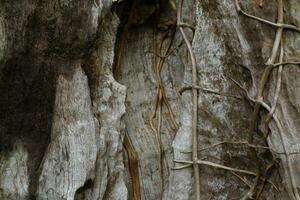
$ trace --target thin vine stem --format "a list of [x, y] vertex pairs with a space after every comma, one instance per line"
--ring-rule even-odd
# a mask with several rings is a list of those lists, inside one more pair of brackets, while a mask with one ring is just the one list
[[[235, 5], [236, 3], [237, 10], [246, 16], [251, 18], [268, 24], [277, 27], [276, 36], [274, 42], [271, 56], [267, 62], [267, 66], [264, 71], [262, 77], [260, 81], [254, 109], [251, 119], [250, 128], [250, 137], [252, 134], [252, 141], [253, 139], [253, 134], [256, 127], [256, 123], [260, 108], [261, 105], [265, 105], [263, 102], [263, 92], [267, 81], [276, 60], [280, 43], [282, 42], [283, 29], [290, 29], [295, 31], [300, 32], [299, 28], [295, 26], [286, 24], [283, 23], [283, 0], [277, 0], [278, 14], [277, 24], [254, 16], [249, 14], [242, 10], [238, 0], [235, 0]], [[296, 200], [300, 200], [300, 197], [297, 188], [296, 183], [293, 176], [293, 169], [290, 162], [289, 154], [287, 153], [287, 149], [284, 138], [283, 134], [283, 130], [281, 125], [277, 117], [273, 115], [273, 118], [278, 126], [282, 143], [286, 158], [286, 162], [288, 171], [289, 171], [288, 176], [289, 182], [291, 183], [293, 191], [293, 195], [295, 196]], [[254, 192], [255, 188], [251, 188], [247, 195], [241, 199], [247, 199], [252, 197]], [[253, 186], [257, 186], [259, 178], [257, 177], [255, 182]], [[270, 107], [269, 112], [271, 113], [273, 112]], [[278, 62], [282, 64], [282, 60]]]
[[[158, 151], [160, 167], [161, 182], [160, 189], [161, 187], [160, 196], [161, 200], [163, 196], [164, 186], [164, 161], [167, 165], [164, 154], [163, 144], [161, 138], [162, 116], [162, 108], [164, 104], [166, 105], [168, 112], [170, 116], [173, 127], [177, 128], [177, 124], [173, 113], [166, 97], [163, 82], [161, 78], [161, 72], [165, 61], [170, 53], [173, 42], [175, 36], [176, 28], [175, 23], [171, 30], [172, 31], [170, 41], [167, 45], [167, 49], [163, 52], [164, 43], [168, 38], [169, 35], [168, 32], [162, 37], [159, 47], [157, 44], [158, 36], [156, 25], [154, 28], [153, 35], [153, 41], [154, 45], [153, 46], [154, 50], [153, 69], [156, 79], [157, 85], [157, 94], [155, 100], [155, 104], [154, 111], [150, 119], [150, 125], [155, 134], [155, 136], [158, 146]], [[156, 1], [156, 8], [157, 20], [159, 17], [159, 3], [160, 2]], [[157, 118], [157, 124], [155, 128], [154, 124], [154, 119]], [[163, 56], [156, 56], [161, 55]]]
[[[254, 148], [250, 148], [250, 153], [253, 158], [254, 159], [257, 166], [256, 177], [252, 187], [250, 189], [247, 194], [242, 197], [242, 200], [250, 199], [252, 198], [259, 183], [259, 178], [261, 173], [260, 171], [259, 162], [256, 151]], [[251, 145], [253, 143], [254, 133], [255, 133], [257, 120], [260, 108], [261, 105], [259, 103], [255, 103], [254, 110], [251, 116], [250, 121], [249, 132], [248, 137], [248, 141]], [[271, 55], [268, 61], [267, 62], [268, 64], [272, 64], [274, 63], [277, 56], [278, 49], [279, 47], [280, 41], [282, 37], [283, 28], [281, 27], [276, 26], [277, 30], [273, 46]], [[263, 92], [267, 81], [272, 69], [272, 65], [267, 65], [260, 80], [256, 100], [259, 100], [258, 101], [263, 99]], [[277, 23], [282, 23], [283, 21], [283, 7], [282, 0], [278, 0], [278, 16]], [[248, 14], [241, 9], [240, 5], [238, 0], [235, 1], [237, 9], [237, 10], [249, 17], [266, 23], [267, 21]]]
[[250, 18], [264, 23], [278, 28], [287, 29], [295, 31], [300, 32], [300, 28], [296, 26], [288, 24], [284, 24], [283, 22], [279, 22], [275, 23], [265, 19], [258, 17], [257, 17], [246, 12], [241, 8], [239, 0], [235, 0], [235, 4], [238, 12], [240, 12], [244, 15]]
[[197, 162], [198, 158], [198, 150], [197, 152], [198, 144], [197, 130], [198, 112], [198, 92], [196, 88], [195, 87], [197, 84], [197, 67], [195, 55], [190, 41], [189, 40], [185, 32], [184, 27], [179, 24], [183, 24], [182, 19], [183, 0], [179, 0], [178, 5], [177, 17], [177, 21], [178, 27], [183, 38], [188, 49], [192, 65], [192, 82], [193, 86], [192, 91], [192, 140], [192, 153], [193, 167], [195, 183], [194, 185], [195, 189], [196, 196], [196, 200], [200, 200], [200, 176], [199, 167]]
[[[276, 84], [276, 89], [274, 97], [273, 104], [271, 110], [268, 114], [265, 120], [264, 125], [266, 134], [265, 135], [265, 140], [268, 136], [268, 125], [270, 122], [275, 111], [277, 104], [281, 87], [282, 75], [283, 65], [280, 65], [278, 69], [278, 72]], [[283, 43], [283, 39], [281, 39], [280, 48], [280, 53], [279, 62], [282, 63], [283, 58], [284, 54]]]
[[[283, 153], [285, 157], [285, 161], [282, 161], [282, 162], [284, 166], [288, 171], [288, 186], [287, 188], [289, 193], [293, 195], [292, 198], [298, 200], [296, 196], [295, 198], [297, 191], [298, 193], [296, 182], [293, 175], [294, 173], [293, 167], [292, 167], [290, 159], [290, 154], [294, 154], [293, 153], [289, 153], [287, 149], [288, 149], [288, 144], [285, 142], [284, 137], [284, 130], [280, 122], [278, 117], [277, 117], [276, 113], [273, 113], [272, 117], [278, 129], [280, 139], [282, 144], [283, 152]], [[269, 112], [271, 111], [271, 107], [268, 104], [261, 100], [257, 100], [251, 97], [246, 89], [241, 86], [238, 82], [232, 79], [233, 82], [245, 92], [247, 98], [251, 101], [255, 103], [255, 104], [258, 103]]]

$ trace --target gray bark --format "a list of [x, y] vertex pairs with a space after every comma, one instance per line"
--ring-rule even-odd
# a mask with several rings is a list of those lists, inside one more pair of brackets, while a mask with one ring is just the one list
[[[141, 199], [187, 200], [195, 199], [193, 167], [176, 170], [171, 169], [182, 165], [172, 160], [191, 161], [192, 137], [192, 90], [186, 90], [180, 94], [181, 88], [192, 85], [192, 76], [190, 56], [179, 32], [175, 33], [171, 54], [166, 59], [161, 72], [166, 98], [178, 124], [178, 129], [173, 125], [166, 105], [162, 103], [161, 147], [158, 142], [151, 124], [151, 117], [155, 109], [155, 101], [158, 87], [157, 78], [153, 70], [154, 62], [159, 56], [155, 54], [154, 48], [176, 21], [176, 13], [173, 9], [172, 1], [159, 1], [159, 16], [154, 2], [145, 0], [124, 0], [120, 2], [112, 0], [57, 0], [53, 1], [37, 0], [0, 0], [0, 92], [2, 96], [0, 102], [0, 199], [7, 200], [106, 200], [134, 199], [134, 178], [139, 177]], [[183, 21], [195, 27], [195, 31], [185, 27], [188, 36], [192, 43], [197, 62], [198, 87], [206, 88], [198, 91], [198, 117], [197, 128], [199, 149], [224, 141], [247, 141], [250, 119], [254, 104], [244, 97], [246, 93], [230, 79], [235, 80], [248, 90], [251, 97], [256, 98], [261, 77], [271, 54], [277, 28], [249, 18], [238, 12], [233, 0], [211, 0], [195, 1], [185, 0], [183, 8]], [[273, 160], [278, 160], [268, 175], [268, 181], [260, 199], [294, 199], [293, 188], [289, 181], [289, 175], [294, 177], [296, 188], [300, 188], [300, 78], [299, 65], [283, 65], [282, 82], [275, 114], [277, 123], [273, 117], [269, 125], [270, 133], [265, 143], [263, 139], [264, 124], [268, 111], [262, 107], [259, 113], [258, 126], [254, 134], [254, 146], [268, 146], [271, 150], [261, 149], [257, 150], [262, 173]], [[241, 174], [242, 180], [230, 171], [200, 164], [200, 179], [201, 199], [239, 199], [247, 193], [255, 177]], [[224, 144], [199, 152], [199, 158], [226, 166], [255, 172], [257, 167], [246, 144]], [[277, 15], [277, 1], [246, 0], [241, 2], [242, 9], [254, 15], [276, 23]], [[284, 29], [283, 37], [284, 61], [300, 61], [300, 32]], [[300, 26], [300, 2], [296, 0], [284, 1], [284, 23]], [[274, 102], [278, 71], [277, 67], [272, 70], [263, 95], [263, 99], [271, 108]], [[123, 141], [126, 133], [137, 155], [138, 173], [133, 177], [131, 161]], [[292, 175], [284, 152], [283, 142], [287, 145]], [[119, 61], [119, 69], [113, 69]], [[170, 42], [169, 37], [162, 49]], [[156, 117], [153, 125], [159, 123]]]

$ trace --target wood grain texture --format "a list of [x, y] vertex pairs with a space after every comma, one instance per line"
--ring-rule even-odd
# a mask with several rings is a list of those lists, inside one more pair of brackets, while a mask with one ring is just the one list
[[[160, 130], [161, 146], [157, 145], [156, 134], [152, 129], [150, 122], [157, 94], [157, 79], [152, 68], [155, 55], [153, 40], [153, 27], [157, 26], [157, 42], [167, 34], [171, 24], [176, 20], [175, 1], [158, 1], [159, 7], [153, 1], [138, 0], [130, 28], [126, 28], [126, 37], [122, 37], [119, 31], [125, 20], [118, 12], [130, 1], [96, 0], [60, 0], [52, 1], [18, 0], [14, 1], [2, 0], [0, 6], [0, 199], [9, 200], [51, 199], [56, 200], [96, 200], [159, 199], [168, 200], [186, 200], [195, 199], [193, 170], [173, 161], [178, 160], [190, 161], [192, 146], [192, 92], [187, 89], [180, 94], [181, 89], [192, 86], [192, 72], [189, 54], [178, 29], [174, 37], [169, 57], [165, 58], [159, 80], [164, 87], [165, 98], [174, 114], [174, 119], [170, 119], [167, 107], [161, 106]], [[201, 199], [239, 199], [249, 191], [248, 185], [254, 183], [254, 177], [240, 174], [236, 177], [222, 166], [254, 172], [256, 167], [246, 148], [269, 145], [269, 149], [260, 147], [257, 154], [262, 171], [275, 163], [271, 171], [264, 171], [269, 180], [261, 180], [263, 190], [257, 195], [266, 200], [291, 199], [287, 182], [289, 174], [281, 140], [286, 144], [296, 188], [300, 188], [300, 84], [299, 68], [300, 52], [300, 34], [296, 31], [300, 24], [300, 2], [296, 0], [284, 0], [284, 25], [276, 25], [277, 13], [277, 1], [247, 0], [240, 1], [241, 7], [246, 12], [271, 22], [267, 24], [239, 13], [233, 0], [213, 0], [185, 1], [183, 5], [183, 21], [189, 25], [183, 27], [195, 53], [197, 74], [197, 87], [213, 92], [198, 91], [197, 148], [206, 149], [197, 153], [202, 163], [200, 169]], [[276, 92], [277, 84], [277, 67], [271, 69], [264, 91], [260, 92], [266, 106], [259, 109], [254, 131], [253, 144], [245, 145], [233, 145], [238, 141], [246, 141], [253, 104], [246, 99], [240, 98], [245, 92], [231, 80], [234, 79], [244, 87], [252, 98], [257, 96], [260, 81], [268, 59], [272, 54], [272, 48], [278, 26], [283, 28], [283, 61], [280, 93]], [[265, 130], [265, 119], [269, 112], [263, 108], [272, 108], [274, 99], [278, 94], [277, 104], [270, 122], [268, 126], [270, 133], [265, 144], [261, 132]], [[120, 41], [122, 45], [122, 59], [116, 63]], [[124, 143], [128, 144], [129, 167], [126, 163]], [[115, 64], [118, 64], [118, 76], [114, 77], [112, 71]], [[171, 125], [175, 118], [178, 123], [178, 130]], [[165, 160], [161, 165], [160, 152], [164, 154]], [[160, 13], [159, 18], [154, 17], [158, 7]], [[125, 16], [129, 16], [129, 10], [124, 9]], [[168, 48], [166, 43], [162, 47], [162, 52]], [[273, 63], [281, 63], [276, 56]], [[270, 183], [274, 183], [280, 191], [276, 190]], [[183, 168], [172, 171], [172, 167]]]

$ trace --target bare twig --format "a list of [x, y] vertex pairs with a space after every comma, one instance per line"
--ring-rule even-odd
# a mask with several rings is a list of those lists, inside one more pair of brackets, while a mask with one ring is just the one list
[[[224, 144], [241, 145], [246, 145], [248, 147], [259, 149], [263, 149], [268, 150], [275, 154], [285, 154], [285, 152], [279, 152], [267, 146], [262, 146], [258, 145], [250, 144], [246, 141], [239, 141], [235, 142], [229, 141], [222, 141], [203, 148], [198, 150], [198, 152], [205, 151], [205, 150], [209, 150], [216, 147]], [[289, 154], [291, 155], [296, 154], [300, 154], [300, 152], [290, 152]], [[181, 153], [192, 153], [192, 151], [181, 151]], [[255, 100], [252, 101], [255, 102]], [[259, 103], [261, 103], [260, 101]]]
[[237, 10], [246, 16], [250, 18], [267, 24], [275, 27], [280, 28], [287, 29], [295, 31], [300, 32], [300, 28], [296, 26], [288, 24], [284, 24], [281, 22], [274, 23], [270, 21], [266, 20], [262, 18], [257, 17], [253, 15], [249, 14], [242, 9], [240, 5], [239, 0], [235, 0], [235, 2]]
[[[200, 165], [205, 165], [210, 166], [212, 167], [226, 170], [236, 172], [250, 175], [254, 176], [257, 175], [253, 172], [246, 170], [235, 168], [230, 167], [219, 164], [213, 162], [201, 160], [197, 160], [196, 163]], [[189, 164], [193, 164], [193, 161], [178, 160], [174, 160], [174, 162], [179, 163]], [[187, 165], [186, 165], [187, 167], [189, 166]]]
[[[196, 88], [198, 90], [200, 90], [204, 92], [210, 93], [221, 96], [233, 98], [240, 99], [242, 99], [242, 97], [237, 95], [225, 93], [223, 92], [219, 92], [211, 89], [205, 88], [203, 88], [199, 86], [194, 86], [195, 89]], [[182, 87], [179, 91], [179, 93], [181, 96], [183, 92], [189, 90], [191, 90], [193, 87], [191, 86], [184, 86], [186, 87]]]
[[175, 170], [180, 170], [186, 168], [191, 167], [194, 165], [192, 164], [185, 164], [187, 165], [183, 165], [178, 167], [173, 167], [170, 169]]
[[231, 172], [231, 173], [243, 182], [250, 188], [251, 188], [251, 184], [249, 183], [243, 178], [238, 174], [232, 171]]
[[279, 63], [271, 64], [270, 65], [274, 67], [279, 67], [283, 65], [300, 65], [300, 61], [290, 61], [284, 62], [280, 61]]
[[[244, 174], [254, 176], [256, 176], [256, 173], [252, 172], [248, 170], [241, 169], [235, 168], [230, 167], [215, 163], [214, 162], [206, 161], [200, 159], [196, 162], [200, 165], [204, 165], [229, 171], [232, 173], [235, 172]], [[171, 169], [175, 170], [178, 170], [190, 167], [194, 166], [193, 165], [193, 161], [179, 160], [174, 160], [175, 163], [181, 163], [186, 164], [178, 167], [174, 167]], [[272, 185], [278, 192], [279, 190], [274, 183], [268, 180], [261, 177], [259, 178], [263, 181], [266, 181]]]
[[[218, 146], [226, 144], [239, 145], [245, 145], [252, 148], [261, 149], [271, 150], [272, 151], [269, 147], [265, 146], [262, 146], [250, 144], [246, 141], [239, 141], [235, 142], [231, 141], [221, 141], [203, 148], [199, 149], [198, 152], [209, 150]], [[180, 152], [183, 153], [192, 153], [192, 151], [183, 151], [185, 152]]]
[[256, 145], [250, 144], [246, 141], [235, 142], [227, 141], [223, 141], [218, 143], [217, 143], [201, 149], [198, 151], [202, 151], [210, 149], [220, 145], [227, 144], [238, 144], [247, 145], [248, 147], [260, 149], [265, 149], [270, 150], [270, 148], [269, 147]]
[[195, 31], [195, 27], [189, 24], [184, 22], [181, 22], [177, 24], [177, 26], [182, 27], [187, 27], [191, 29], [193, 31]]

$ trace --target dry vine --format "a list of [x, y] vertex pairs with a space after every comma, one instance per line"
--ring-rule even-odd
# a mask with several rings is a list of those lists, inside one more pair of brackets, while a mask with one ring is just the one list
[[[222, 93], [207, 89], [201, 88], [197, 85], [197, 74], [196, 61], [192, 46], [188, 39], [183, 27], [190, 27], [185, 25], [186, 24], [181, 22], [182, 14], [182, 10], [183, 0], [180, 0], [179, 3], [177, 24], [187, 46], [189, 51], [190, 56], [192, 63], [192, 86], [187, 87], [182, 89], [181, 92], [182, 92], [188, 89], [192, 89], [193, 99], [193, 103], [192, 126], [192, 161], [178, 160], [174, 160], [174, 162], [179, 163], [184, 163], [185, 165], [178, 167], [172, 169], [182, 169], [193, 166], [194, 172], [196, 200], [200, 200], [200, 188], [199, 165], [204, 165], [234, 172], [242, 173], [254, 176], [257, 174], [246, 170], [233, 168], [219, 164], [204, 160], [198, 159], [198, 150], [197, 127], [197, 118], [198, 90], [200, 90], [224, 96], [234, 97], [235, 98], [239, 98], [238, 96]], [[249, 147], [253, 148], [255, 147], [251, 147], [249, 144]]]
[[[131, 177], [132, 191], [132, 199], [135, 200], [139, 200], [141, 199], [140, 186], [139, 167], [138, 162], [138, 154], [134, 148], [134, 147], [131, 142], [130, 138], [127, 132], [125, 132], [123, 140], [123, 144], [125, 149], [127, 153], [128, 158], [129, 172]], [[112, 67], [112, 71], [115, 78], [119, 72], [124, 52], [124, 47], [127, 36], [128, 33], [132, 24], [133, 19], [137, 1], [133, 1], [130, 7], [130, 11], [129, 16], [121, 34], [119, 47], [117, 50], [115, 59], [114, 63]]]
[[[160, 198], [162, 199], [164, 188], [164, 173], [163, 162], [167, 163], [165, 159], [162, 141], [161, 140], [162, 113], [163, 105], [165, 105], [168, 111], [172, 124], [173, 128], [177, 130], [178, 128], [177, 122], [176, 122], [174, 114], [168, 101], [165, 92], [164, 85], [161, 78], [161, 73], [164, 63], [173, 50], [171, 49], [175, 35], [176, 29], [176, 24], [170, 26], [170, 28], [162, 38], [159, 45], [157, 45], [157, 28], [155, 25], [153, 33], [154, 33], [153, 38], [154, 57], [153, 62], [153, 71], [155, 75], [157, 84], [157, 94], [155, 100], [155, 104], [154, 111], [150, 119], [150, 125], [155, 135], [157, 142], [161, 176], [161, 185]], [[165, 52], [163, 52], [164, 43], [169, 37], [171, 31], [171, 36]], [[156, 15], [157, 21], [159, 18], [159, 4], [157, 0], [156, 5]], [[155, 128], [154, 121], [157, 117], [157, 124]]]
[[[196, 199], [200, 199], [200, 182], [198, 165], [200, 164], [222, 169], [255, 176], [255, 180], [250, 189], [242, 198], [243, 200], [252, 199], [255, 194], [255, 199], [259, 199], [265, 187], [265, 183], [269, 182], [266, 178], [269, 172], [274, 167], [274, 162], [269, 165], [266, 169], [264, 175], [265, 178], [261, 178], [259, 165], [259, 161], [257, 155], [256, 150], [259, 146], [253, 145], [253, 136], [256, 129], [256, 125], [259, 113], [260, 107], [264, 107], [269, 112], [264, 123], [265, 130], [267, 128], [268, 124], [271, 120], [273, 118], [279, 130], [281, 141], [283, 146], [284, 154], [286, 158], [286, 167], [289, 172], [289, 181], [292, 188], [290, 192], [296, 200], [300, 200], [299, 195], [293, 175], [294, 172], [290, 162], [289, 153], [287, 153], [287, 145], [284, 140], [283, 129], [279, 120], [275, 114], [276, 105], [279, 97], [281, 82], [281, 77], [283, 66], [288, 64], [299, 65], [300, 61], [291, 61], [283, 62], [284, 49], [283, 48], [283, 30], [288, 29], [294, 31], [300, 32], [300, 28], [293, 25], [285, 24], [283, 22], [283, 0], [277, 0], [278, 4], [278, 16], [277, 23], [274, 23], [247, 13], [240, 6], [239, 0], [235, 0], [235, 4], [238, 11], [250, 18], [273, 26], [277, 28], [276, 36], [274, 42], [271, 55], [267, 63], [261, 79], [260, 78], [259, 88], [257, 94], [256, 99], [251, 98], [247, 90], [243, 88], [240, 84], [233, 80], [238, 86], [244, 90], [248, 98], [255, 103], [254, 110], [251, 117], [249, 130], [248, 141], [243, 143], [237, 141], [236, 143], [249, 145], [250, 153], [255, 160], [257, 167], [256, 173], [245, 170], [233, 168], [203, 160], [198, 159], [197, 138], [196, 132], [197, 114], [197, 108], [194, 107], [197, 103], [197, 90], [199, 90], [225, 96], [224, 93], [213, 91], [197, 86], [196, 71], [196, 64], [194, 54], [190, 43], [187, 38], [183, 28], [184, 24], [181, 22], [182, 8], [183, 0], [179, 0], [178, 17], [178, 25], [188, 48], [192, 62], [193, 85], [190, 87], [183, 88], [181, 92], [191, 88], [193, 92], [193, 133], [192, 161], [178, 160], [174, 160], [174, 162], [186, 164], [182, 166], [173, 169], [182, 169], [193, 166], [194, 168]], [[271, 109], [267, 104], [263, 102], [263, 93], [270, 74], [275, 67], [279, 67], [276, 88], [273, 105]], [[231, 143], [223, 141], [202, 149], [203, 150], [209, 149], [222, 144]], [[279, 47], [280, 46], [279, 62], [275, 64], [279, 48]], [[256, 192], [260, 180], [262, 180], [261, 186], [258, 192]], [[235, 95], [230, 95], [231, 97], [235, 97]], [[263, 148], [269, 149], [267, 146]], [[262, 0], [260, 6], [262, 7]]]
[[[253, 143], [253, 135], [256, 128], [256, 124], [261, 104], [263, 106], [263, 94], [266, 83], [271, 72], [275, 64], [280, 44], [281, 44], [281, 51], [279, 61], [279, 66], [282, 66], [283, 53], [282, 37], [283, 33], [283, 29], [289, 29], [295, 31], [300, 32], [300, 28], [293, 25], [284, 24], [283, 19], [283, 0], [277, 0], [278, 11], [277, 16], [278, 14], [277, 24], [264, 19], [249, 14], [242, 10], [238, 0], [234, 0], [238, 11], [244, 15], [252, 19], [277, 27], [277, 31], [273, 46], [272, 53], [269, 59], [266, 64], [267, 66], [264, 71], [261, 79], [260, 80], [259, 86], [255, 102], [254, 110], [252, 114], [250, 125], [249, 139], [249, 143]], [[300, 197], [296, 185], [293, 174], [293, 169], [291, 165], [289, 155], [287, 152], [287, 145], [285, 142], [283, 135], [283, 131], [281, 125], [278, 120], [277, 125], [281, 127], [279, 132], [281, 137], [282, 143], [286, 158], [287, 168], [289, 172], [289, 176], [288, 178], [293, 190], [292, 194], [294, 195], [297, 200], [300, 200]], [[281, 80], [280, 77], [277, 82], [277, 86], [274, 105], [271, 109], [268, 109], [269, 113], [265, 125], [266, 127], [272, 115], [276, 122], [277, 121], [274, 114], [280, 88]], [[243, 198], [244, 199], [252, 198], [255, 192], [256, 188], [258, 184], [260, 173], [258, 169], [257, 175], [255, 181], [253, 185], [249, 191]], [[255, 149], [253, 149], [252, 154], [254, 154]], [[278, 76], [281, 76], [281, 71]]]
[[178, 5], [177, 20], [177, 24], [188, 49], [192, 65], [192, 119], [192, 163], [194, 172], [195, 186], [196, 200], [200, 200], [200, 176], [198, 162], [197, 164], [198, 158], [198, 142], [197, 131], [198, 111], [198, 91], [196, 87], [198, 83], [197, 78], [197, 67], [196, 60], [191, 43], [188, 38], [185, 32], [184, 27], [186, 27], [185, 23], [182, 22], [182, 18], [183, 0], [179, 0]]
[[[246, 89], [241, 86], [238, 82], [232, 79], [234, 83], [244, 91], [248, 99], [254, 103], [254, 110], [251, 116], [248, 137], [248, 141], [235, 142], [223, 141], [198, 150], [197, 126], [198, 116], [198, 91], [206, 92], [223, 96], [240, 99], [241, 97], [236, 95], [220, 92], [205, 88], [202, 88], [197, 85], [197, 65], [191, 42], [188, 38], [184, 28], [189, 28], [194, 30], [194, 27], [182, 21], [183, 0], [179, 0], [177, 11], [177, 26], [187, 47], [191, 61], [192, 67], [192, 85], [182, 89], [180, 93], [188, 89], [192, 90], [192, 151], [186, 153], [192, 153], [192, 157], [191, 161], [181, 160], [174, 160], [175, 163], [181, 163], [185, 165], [173, 168], [176, 170], [192, 167], [194, 175], [196, 200], [200, 200], [200, 180], [199, 165], [203, 165], [225, 170], [232, 172], [237, 177], [250, 187], [249, 191], [241, 199], [243, 200], [255, 198], [256, 200], [260, 198], [267, 182], [273, 184], [267, 178], [275, 163], [274, 161], [266, 168], [262, 178], [258, 157], [256, 151], [257, 148], [270, 150], [274, 153], [277, 153], [266, 146], [253, 145], [253, 140], [261, 106], [269, 112], [264, 122], [264, 126], [265, 132], [267, 132], [269, 123], [273, 119], [278, 129], [283, 148], [285, 159], [283, 163], [288, 170], [288, 179], [290, 191], [294, 199], [300, 200], [294, 176], [294, 171], [291, 165], [290, 156], [287, 150], [287, 145], [284, 139], [284, 130], [275, 112], [281, 86], [281, 78], [284, 65], [300, 65], [300, 61], [283, 61], [284, 52], [283, 37], [284, 28], [293, 31], [300, 32], [300, 28], [293, 25], [284, 24], [283, 19], [283, 0], [277, 0], [278, 10], [276, 23], [249, 14], [241, 8], [239, 0], [235, 0], [235, 4], [237, 11], [249, 18], [259, 21], [277, 28], [276, 35], [273, 45], [271, 56], [268, 60], [260, 81], [258, 91], [255, 99], [251, 97]], [[165, 94], [164, 87], [161, 77], [161, 72], [165, 61], [170, 54], [179, 47], [171, 49], [176, 30], [176, 26], [171, 26], [171, 38], [167, 44], [166, 51], [163, 52], [165, 41], [168, 39], [169, 33], [162, 37], [160, 45], [156, 45], [156, 31], [154, 31], [154, 58], [153, 71], [155, 74], [157, 85], [157, 91], [154, 110], [150, 120], [151, 127], [155, 133], [158, 145], [162, 181], [161, 190], [161, 199], [164, 186], [163, 162], [164, 155], [162, 145], [161, 137], [162, 109], [163, 105], [165, 105], [171, 120], [172, 125], [174, 129], [178, 128], [175, 118]], [[249, 148], [251, 157], [255, 160], [257, 167], [256, 172], [252, 172], [244, 169], [233, 168], [201, 159], [198, 158], [199, 151], [207, 150], [223, 144], [234, 144], [245, 145]], [[127, 135], [124, 136], [124, 144], [128, 154], [131, 174], [133, 181], [134, 199], [140, 199], [139, 176], [135, 177], [134, 173], [138, 174], [138, 170], [137, 155]], [[271, 108], [263, 100], [263, 95], [266, 84], [273, 69], [278, 67], [278, 71], [276, 83], [276, 90]], [[122, 57], [126, 36], [131, 25], [135, 3], [133, 0], [131, 11], [123, 33], [121, 37], [120, 45], [116, 60], [113, 68], [114, 74], [118, 70]], [[254, 183], [251, 185], [236, 173], [240, 173], [256, 177]], [[154, 127], [154, 121], [157, 117], [157, 123]], [[262, 7], [263, 5], [262, 0], [258, 3]], [[260, 181], [262, 181], [259, 190], [258, 188]], [[265, 140], [269, 134], [265, 133]], [[175, 10], [177, 6], [172, 4]]]

